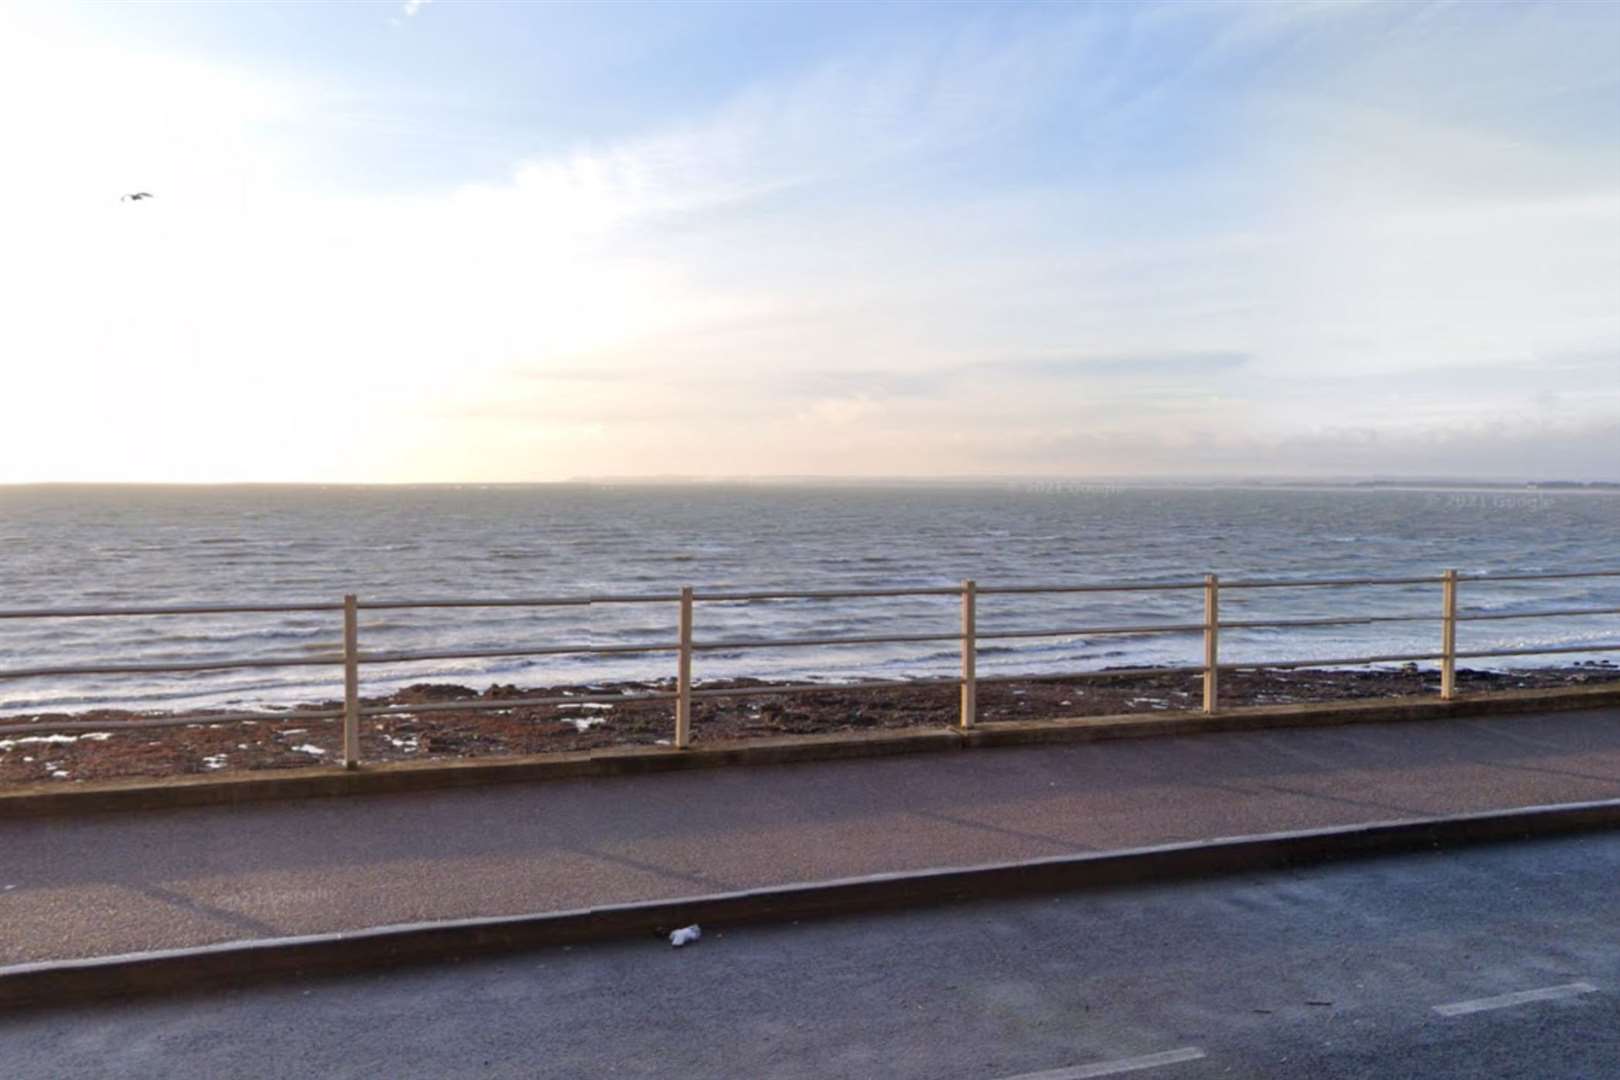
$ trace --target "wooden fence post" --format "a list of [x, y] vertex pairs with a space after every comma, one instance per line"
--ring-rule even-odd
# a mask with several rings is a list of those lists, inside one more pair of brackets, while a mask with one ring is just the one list
[[972, 579], [962, 581], [961, 592], [961, 618], [962, 622], [961, 661], [961, 685], [959, 727], [964, 730], [973, 727], [976, 719], [976, 584]]
[[1442, 633], [1441, 699], [1449, 701], [1454, 700], [1456, 693], [1456, 670], [1457, 574], [1456, 569], [1447, 569], [1443, 576]]
[[690, 744], [692, 690], [691, 679], [692, 653], [693, 592], [692, 586], [682, 586], [679, 604], [677, 689], [674, 746], [678, 749], [687, 749]]
[[344, 617], [343, 656], [344, 666], [344, 706], [342, 740], [342, 756], [344, 769], [354, 769], [358, 767], [360, 755], [359, 740], [359, 678], [357, 596], [349, 594], [344, 597], [343, 613]]
[[1218, 706], [1219, 680], [1219, 589], [1218, 576], [1212, 573], [1205, 576], [1204, 594], [1205, 606], [1204, 634], [1203, 712], [1216, 713]]

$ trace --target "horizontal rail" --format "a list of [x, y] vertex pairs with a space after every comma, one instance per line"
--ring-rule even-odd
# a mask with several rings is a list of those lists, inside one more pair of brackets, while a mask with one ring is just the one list
[[0, 610], [0, 619], [67, 618], [118, 616], [196, 615], [256, 613], [323, 612], [342, 611], [342, 603], [298, 603], [265, 604], [135, 606], [101, 608], [89, 607], [18, 609]]
[[15, 679], [44, 676], [75, 675], [178, 673], [253, 668], [312, 666], [334, 666], [344, 663], [341, 654], [324, 654], [320, 656], [302, 657], [230, 658], [221, 660], [170, 664], [150, 663], [80, 666], [59, 666], [0, 670], [0, 679]]
[[1459, 574], [1457, 580], [1461, 582], [1524, 581], [1541, 580], [1555, 580], [1606, 577], [1620, 577], [1620, 568], [1595, 571], [1509, 574], [1491, 574], [1467, 575]]
[[1155, 583], [1154, 582], [1083, 583], [1044, 585], [975, 586], [978, 594], [1000, 594], [1004, 595], [1050, 593], [1130, 592], [1143, 591], [1167, 591], [1203, 589], [1203, 582], [1182, 582], [1176, 581]]
[[[0, 609], [0, 619], [320, 612], [342, 611], [342, 603], [322, 602], [277, 603], [197, 604]], [[512, 597], [385, 598], [357, 602], [359, 610], [495, 607], [570, 607], [597, 604], [678, 603], [679, 593], [609, 594], [568, 596]], [[957, 586], [831, 589], [827, 590], [727, 590], [694, 592], [695, 601], [714, 602], [763, 600], [954, 596], [961, 592]], [[976, 592], [986, 595], [1043, 594], [1140, 591], [1178, 591], [1204, 588], [1202, 581], [1122, 581], [1100, 582], [979, 586]], [[1436, 574], [1427, 576], [1300, 579], [1233, 579], [1220, 582], [1223, 589], [1330, 587], [1427, 584], [1441, 580]], [[1573, 572], [1457, 575], [1460, 582], [1526, 581], [1620, 577], [1620, 569]]]
[[945, 587], [880, 588], [862, 589], [768, 591], [736, 591], [694, 592], [692, 600], [700, 602], [723, 602], [765, 600], [901, 597], [912, 596], [959, 596], [961, 591], [957, 586]]
[[982, 683], [1005, 682], [1021, 682], [1034, 680], [1062, 682], [1100, 680], [1112, 678], [1163, 675], [1177, 675], [1200, 674], [1204, 671], [1202, 665], [1185, 665], [1131, 668], [1116, 668], [1057, 674], [1013, 674], [977, 676], [977, 681]]
[[627, 604], [677, 602], [680, 594], [659, 594], [599, 594], [563, 597], [389, 599], [357, 601], [356, 607], [360, 610], [378, 610], [428, 608], [523, 607], [561, 607], [588, 606], [596, 604]]
[[1585, 608], [1581, 609], [1551, 610], [1511, 613], [1460, 613], [1455, 617], [1459, 621], [1505, 620], [1550, 617], [1561, 617], [1606, 614], [1620, 614], [1620, 608]]
[[691, 691], [691, 697], [716, 698], [751, 696], [767, 696], [788, 693], [806, 693], [890, 689], [901, 689], [939, 687], [954, 687], [960, 685], [960, 679], [953, 677], [937, 677], [933, 678], [879, 680], [844, 683], [816, 683], [770, 684], [759, 686], [728, 688], [704, 688]]
[[931, 634], [855, 636], [818, 638], [746, 639], [693, 642], [689, 647], [695, 651], [710, 651], [730, 649], [767, 648], [787, 648], [813, 646], [934, 642], [939, 641], [960, 641], [962, 636], [959, 632]]
[[1442, 580], [1439, 575], [1389, 578], [1276, 579], [1220, 580], [1220, 589], [1245, 588], [1340, 587], [1433, 584]]
[[1534, 647], [1505, 650], [1475, 651], [1459, 651], [1455, 654], [1457, 658], [1478, 658], [1564, 654], [1573, 654], [1589, 652], [1599, 652], [1620, 651], [1620, 643], [1614, 644], [1605, 643], [1578, 646], [1560, 647]]
[[677, 696], [674, 691], [651, 691], [623, 694], [546, 696], [533, 698], [447, 700], [414, 704], [397, 704], [361, 707], [358, 715], [371, 717], [429, 712], [500, 711], [523, 707], [546, 706], [569, 704], [616, 704], [643, 701], [672, 700]]
[[[58, 721], [45, 720], [21, 724], [6, 723], [0, 727], [0, 737], [18, 735], [25, 736], [37, 734], [77, 732], [94, 733], [169, 727], [200, 726], [230, 723], [270, 723], [282, 721], [330, 720], [343, 716], [341, 709], [326, 709], [269, 714], [265, 713], [231, 713], [168, 717], [146, 717], [133, 720], [111, 721], [68, 720]], [[6, 722], [14, 718], [0, 718]]]
[[379, 652], [362, 652], [356, 656], [360, 664], [401, 663], [427, 660], [469, 659], [578, 654], [630, 654], [675, 651], [680, 647], [674, 643], [634, 643], [621, 645], [601, 645], [567, 644], [558, 646], [526, 647], [507, 649]]
[[1139, 633], [1146, 634], [1202, 632], [1204, 623], [1192, 624], [1169, 624], [1083, 627], [1079, 628], [987, 631], [979, 630], [976, 634], [977, 639], [1015, 639], [1022, 638], [1127, 635]]
[[1443, 659], [1444, 653], [1424, 653], [1420, 654], [1391, 654], [1355, 657], [1281, 661], [1231, 662], [1219, 664], [1221, 670], [1289, 669], [1293, 668], [1349, 666], [1380, 663], [1411, 662]]
[[1402, 622], [1434, 622], [1434, 616], [1427, 614], [1411, 614], [1407, 615], [1382, 615], [1293, 619], [1261, 620], [1220, 620], [1218, 624], [1221, 629], [1234, 628], [1241, 629], [1355, 625]]

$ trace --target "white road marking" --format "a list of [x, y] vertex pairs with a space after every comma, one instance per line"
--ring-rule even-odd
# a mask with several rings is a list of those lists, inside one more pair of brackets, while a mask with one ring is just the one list
[[1434, 1006], [1432, 1010], [1442, 1016], [1450, 1017], [1515, 1006], [1526, 1003], [1561, 999], [1597, 991], [1597, 987], [1587, 982], [1581, 981], [1568, 984], [1510, 993], [1491, 997], [1444, 1004]]
[[1085, 1080], [1089, 1078], [1109, 1076], [1204, 1058], [1206, 1054], [1202, 1049], [1195, 1047], [1186, 1047], [1178, 1049], [1136, 1057], [1076, 1066], [1003, 1078], [1003, 1080]]

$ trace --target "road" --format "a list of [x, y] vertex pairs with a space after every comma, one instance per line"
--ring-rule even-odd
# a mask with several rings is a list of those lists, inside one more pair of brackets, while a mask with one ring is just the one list
[[0, 822], [0, 965], [466, 916], [516, 914], [879, 873], [1115, 849], [1129, 846], [1620, 796], [1620, 711], [1607, 711], [1219, 734], [502, 786], [482, 789]]
[[1174, 1080], [1214, 1078], [1587, 1078], [1620, 1075], [1620, 835], [1595, 835], [1345, 863], [1295, 871], [770, 927], [709, 927], [701, 942], [676, 951], [658, 939], [520, 955], [456, 966], [0, 1018], [0, 1059], [9, 1078], [548, 1077], [928, 1078], [934, 1080], [1066, 1080], [1103, 1074]]

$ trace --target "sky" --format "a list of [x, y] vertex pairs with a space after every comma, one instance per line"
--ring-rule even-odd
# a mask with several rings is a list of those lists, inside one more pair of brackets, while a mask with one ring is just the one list
[[1468, 477], [1620, 480], [1620, 5], [1606, 4], [509, 4], [422, 0], [369, 3], [59, 4], [22, 0], [0, 9], [0, 263], [0, 481], [509, 482], [628, 476]]

